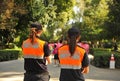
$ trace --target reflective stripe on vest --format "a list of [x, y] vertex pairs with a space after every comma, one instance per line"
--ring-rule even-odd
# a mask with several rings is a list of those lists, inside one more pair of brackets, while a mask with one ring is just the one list
[[61, 68], [66, 69], [81, 69], [81, 64], [80, 66], [70, 65], [63, 65], [62, 63]]
[[63, 47], [59, 48], [58, 52], [59, 56], [58, 54], [60, 60], [61, 68], [68, 69], [80, 69], [81, 67], [81, 65], [85, 51], [85, 50], [81, 48], [78, 46], [77, 46], [73, 56], [71, 56], [68, 49], [69, 49], [68, 46], [69, 45], [64, 45], [66, 46], [61, 46]]
[[30, 44], [32, 43], [24, 43], [23, 46], [25, 48], [29, 48], [30, 47], [35, 48], [39, 48], [39, 45], [37, 43], [33, 45]]
[[62, 53], [58, 56], [62, 59], [63, 58], [70, 57], [70, 55], [72, 59], [74, 59], [79, 60], [80, 56], [78, 52], [76, 55], [76, 53], [72, 56], [68, 53]]
[[45, 57], [43, 56], [34, 56], [34, 54], [28, 54], [23, 56], [25, 57], [23, 58], [28, 58], [39, 59], [43, 59]]
[[30, 39], [27, 39], [27, 40], [23, 42], [22, 48], [23, 50], [23, 54], [24, 58], [30, 58], [39, 59], [43, 59], [44, 57], [44, 48], [43, 50], [45, 42], [41, 40], [37, 39], [36, 39], [34, 44], [31, 44], [31, 43]]

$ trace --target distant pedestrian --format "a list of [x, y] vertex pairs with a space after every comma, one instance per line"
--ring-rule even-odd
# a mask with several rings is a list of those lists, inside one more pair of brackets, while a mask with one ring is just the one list
[[25, 40], [22, 45], [22, 49], [24, 58], [24, 66], [25, 72], [24, 77], [24, 81], [49, 81], [49, 73], [47, 67], [46, 62], [50, 63], [51, 62], [50, 59], [50, 51], [48, 45], [48, 43], [40, 39], [39, 38], [42, 32], [42, 26], [41, 24], [33, 23], [32, 25], [31, 23], [30, 33], [30, 37], [29, 35], [28, 39]]
[[54, 66], [58, 66], [59, 62], [58, 55], [58, 51], [57, 46], [58, 45], [54, 44], [53, 52], [52, 53], [54, 56]]
[[54, 66], [59, 66], [59, 62], [58, 51], [59, 47], [63, 46], [62, 45], [62, 40], [60, 40], [60, 42], [54, 44], [54, 48], [53, 52], [54, 56]]
[[80, 46], [84, 48], [87, 54], [89, 54], [90, 45], [89, 47], [89, 44], [85, 41], [83, 41], [79, 43]]
[[82, 48], [78, 45], [77, 44], [78, 40], [79, 42], [80, 36], [80, 32], [77, 28], [73, 27], [69, 29], [68, 32], [68, 43], [60, 47], [58, 51], [58, 54], [60, 62], [61, 69], [60, 76], [60, 81], [85, 81], [85, 79], [83, 73], [88, 73], [89, 71], [89, 61], [88, 56], [85, 52], [85, 49]]

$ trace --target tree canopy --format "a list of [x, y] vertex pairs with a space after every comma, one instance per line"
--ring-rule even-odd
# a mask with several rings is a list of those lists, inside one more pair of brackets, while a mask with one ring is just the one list
[[[67, 29], [72, 25], [77, 26], [82, 32], [82, 39], [85, 40], [94, 41], [92, 40], [113, 39], [113, 38], [117, 40], [120, 38], [119, 36], [120, 28], [119, 26], [120, 22], [119, 12], [120, 14], [120, 1], [118, 0], [0, 0], [0, 39], [1, 39], [0, 43], [5, 43], [13, 42], [17, 39], [19, 39], [20, 43], [26, 38], [29, 33], [28, 32], [29, 24], [33, 22], [39, 22], [43, 25], [44, 29], [44, 33], [42, 34], [41, 38], [49, 42], [57, 40], [65, 36]], [[76, 13], [72, 10], [75, 6], [80, 10]], [[68, 23], [72, 18], [75, 22], [75, 23], [70, 24]]]

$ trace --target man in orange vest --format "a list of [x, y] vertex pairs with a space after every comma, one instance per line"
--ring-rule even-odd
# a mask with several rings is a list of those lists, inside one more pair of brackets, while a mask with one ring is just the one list
[[32, 25], [31, 23], [30, 34], [29, 38], [24, 41], [23, 40], [22, 48], [24, 59], [24, 68], [26, 72], [25, 71], [24, 77], [24, 81], [49, 81], [49, 73], [47, 67], [46, 62], [49, 63], [51, 62], [50, 58], [49, 55], [50, 57], [50, 52], [47, 42], [44, 41], [39, 39], [40, 36], [42, 32], [42, 25], [37, 23], [33, 23]]
[[78, 45], [77, 44], [78, 40], [79, 42], [80, 36], [80, 32], [77, 28], [73, 27], [69, 29], [68, 32], [68, 43], [60, 47], [58, 51], [58, 54], [60, 62], [61, 69], [60, 76], [60, 81], [85, 81], [83, 74], [84, 73], [88, 73], [89, 71], [89, 61], [88, 56], [85, 51], [86, 50]]

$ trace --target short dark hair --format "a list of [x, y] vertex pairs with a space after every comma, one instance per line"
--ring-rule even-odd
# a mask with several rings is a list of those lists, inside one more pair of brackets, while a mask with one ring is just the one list
[[68, 37], [74, 36], [78, 37], [80, 34], [80, 30], [78, 28], [74, 27], [73, 27], [69, 29], [68, 32]]
[[42, 25], [38, 23], [32, 23], [30, 26], [30, 28], [36, 28], [38, 30], [42, 30]]

